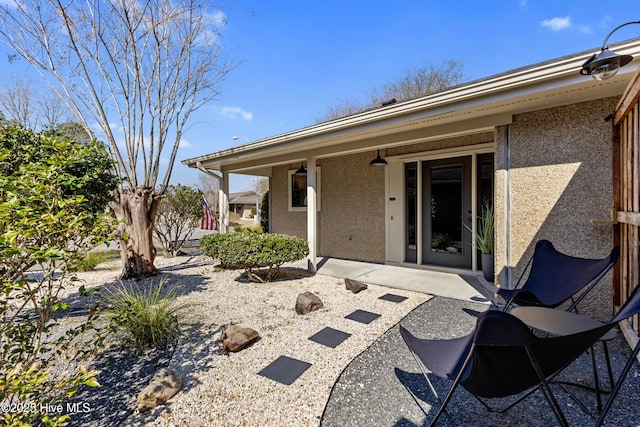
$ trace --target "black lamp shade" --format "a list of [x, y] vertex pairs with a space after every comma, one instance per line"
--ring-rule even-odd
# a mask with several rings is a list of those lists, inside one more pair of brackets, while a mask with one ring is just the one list
[[585, 75], [590, 75], [597, 80], [605, 80], [614, 76], [621, 67], [629, 63], [634, 58], [630, 55], [619, 55], [614, 52], [609, 51], [608, 48], [603, 48], [600, 53], [589, 58], [583, 65], [580, 71], [580, 74]]
[[300, 168], [299, 168], [293, 173], [296, 175], [307, 175], [307, 171], [304, 167], [304, 164], [302, 162]]
[[388, 165], [387, 161], [380, 157], [380, 150], [378, 150], [377, 155], [377, 157], [370, 162], [369, 165], [373, 167], [381, 167], [388, 166]]

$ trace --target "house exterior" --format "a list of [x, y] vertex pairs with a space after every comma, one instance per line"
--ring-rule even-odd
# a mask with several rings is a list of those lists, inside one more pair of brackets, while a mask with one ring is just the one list
[[[633, 55], [635, 59], [610, 80], [600, 81], [579, 74], [580, 66], [594, 51], [583, 52], [467, 83], [438, 93], [281, 134], [182, 162], [217, 177], [221, 182], [220, 202], [223, 225], [228, 219], [228, 174], [233, 173], [270, 177], [270, 232], [295, 235], [308, 239], [310, 245], [309, 266], [313, 271], [319, 257], [333, 257], [460, 273], [479, 271], [481, 257], [472, 238], [483, 201], [492, 203], [495, 215], [495, 281], [498, 286], [511, 287], [528, 262], [537, 240], [548, 239], [562, 252], [581, 257], [602, 258], [610, 252], [614, 241], [612, 224], [608, 223], [612, 206], [612, 125], [610, 117], [640, 63], [640, 38], [610, 46], [616, 53]], [[379, 152], [389, 165], [375, 168], [368, 164]], [[302, 163], [307, 175], [295, 173]]]
[[260, 202], [258, 194], [252, 191], [245, 191], [247, 192], [230, 193], [228, 199], [229, 211], [234, 213], [245, 219], [253, 218], [255, 216]]

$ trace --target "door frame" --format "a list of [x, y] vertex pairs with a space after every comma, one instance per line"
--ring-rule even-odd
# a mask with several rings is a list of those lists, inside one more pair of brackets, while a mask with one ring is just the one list
[[[385, 260], [387, 264], [452, 272], [468, 272], [468, 269], [422, 264], [422, 248], [422, 222], [418, 221], [416, 233], [418, 237], [417, 248], [417, 263], [408, 263], [404, 261], [406, 242], [406, 216], [405, 208], [406, 204], [404, 186], [404, 163], [417, 162], [418, 176], [422, 176], [422, 161], [438, 160], [466, 156], [472, 156], [471, 169], [471, 203], [472, 217], [478, 217], [477, 204], [477, 154], [495, 153], [495, 142], [486, 143], [454, 148], [419, 152], [387, 157], [385, 158], [389, 164], [386, 175], [385, 190]], [[480, 271], [480, 258], [474, 242], [473, 242], [471, 271]], [[422, 216], [421, 200], [418, 200], [418, 219]], [[418, 178], [418, 194], [422, 193], [422, 180]], [[475, 220], [472, 225], [475, 233]]]
[[[472, 170], [472, 164], [477, 162], [477, 155], [466, 155], [434, 160], [422, 160], [422, 188], [423, 194], [418, 194], [418, 200], [422, 205], [422, 215], [416, 219], [425, 224], [431, 224], [431, 229], [422, 225], [421, 230], [423, 235], [418, 244], [418, 252], [422, 255], [421, 264], [426, 265], [436, 265], [455, 268], [471, 268], [472, 260], [472, 252], [476, 249], [472, 238], [474, 225], [471, 219], [475, 218], [471, 204], [474, 185], [474, 174]], [[442, 167], [448, 168], [455, 167], [460, 168], [462, 172], [461, 190], [460, 223], [460, 244], [462, 252], [454, 254], [446, 252], [433, 252], [432, 243], [434, 232], [431, 218], [433, 206], [429, 201], [429, 197], [433, 198], [433, 185], [431, 172]], [[471, 230], [464, 225], [470, 226]]]

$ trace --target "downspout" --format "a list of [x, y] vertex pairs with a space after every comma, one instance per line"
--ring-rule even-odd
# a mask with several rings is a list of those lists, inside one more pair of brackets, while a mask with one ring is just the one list
[[215, 178], [220, 184], [219, 196], [220, 226], [219, 233], [223, 234], [227, 233], [229, 222], [229, 214], [228, 191], [229, 180], [228, 179], [228, 173], [223, 172], [222, 176], [219, 175], [207, 169], [198, 161], [196, 164], [197, 169], [209, 176]]

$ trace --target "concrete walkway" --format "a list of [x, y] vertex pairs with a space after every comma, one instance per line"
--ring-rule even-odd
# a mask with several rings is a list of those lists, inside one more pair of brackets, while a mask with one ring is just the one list
[[[372, 284], [413, 291], [460, 300], [490, 304], [478, 289], [483, 289], [480, 283], [481, 277], [472, 275], [463, 275], [425, 270], [346, 260], [331, 258], [322, 258], [318, 265], [317, 273], [338, 278], [348, 278]], [[287, 265], [298, 268], [306, 268], [306, 260]]]

